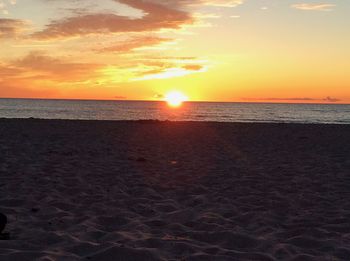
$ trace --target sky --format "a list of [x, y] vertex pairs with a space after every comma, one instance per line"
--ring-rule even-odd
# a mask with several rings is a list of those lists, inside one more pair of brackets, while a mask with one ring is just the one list
[[268, 102], [350, 103], [350, 1], [342, 0], [149, 0], [0, 0], [0, 97], [17, 98], [94, 99], [161, 100], [171, 91], [182, 91], [190, 100], [201, 101]]

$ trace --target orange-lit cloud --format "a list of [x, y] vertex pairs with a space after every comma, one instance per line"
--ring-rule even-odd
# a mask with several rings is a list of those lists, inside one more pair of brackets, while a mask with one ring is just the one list
[[161, 3], [174, 6], [174, 5], [183, 6], [198, 6], [202, 5], [224, 7], [234, 7], [239, 5], [243, 3], [245, 1], [243, 0], [150, 0], [153, 2]]
[[147, 71], [144, 71], [140, 73], [140, 77], [135, 79], [137, 81], [151, 80], [158, 79], [165, 79], [179, 77], [185, 76], [190, 74], [203, 72], [207, 71], [207, 69], [204, 65], [190, 64], [189, 65], [177, 66], [176, 65], [172, 66], [169, 65], [162, 67], [155, 68]]
[[195, 73], [203, 72], [207, 69], [202, 64], [196, 64], [197, 60], [188, 60], [185, 65], [178, 60], [166, 59], [159, 59], [159, 57], [132, 61], [125, 60], [123, 64], [115, 64], [111, 65], [100, 63], [75, 62], [64, 57], [53, 57], [41, 52], [30, 52], [27, 56], [4, 63], [0, 64], [0, 78], [1, 86], [9, 85], [18, 87], [22, 85], [30, 87], [41, 86], [46, 84], [55, 89], [59, 86], [73, 85], [75, 84], [87, 86], [98, 85], [105, 87], [125, 82], [158, 79], [164, 79], [183, 76]]
[[335, 6], [334, 4], [322, 3], [300, 3], [292, 5], [293, 8], [302, 10], [313, 11], [332, 11]]
[[38, 52], [34, 52], [22, 58], [12, 62], [12, 66], [16, 68], [22, 69], [23, 71], [27, 71], [35, 72], [39, 75], [47, 77], [53, 79], [62, 81], [67, 80], [71, 81], [85, 79], [91, 77], [95, 71], [103, 66], [101, 64], [87, 63], [80, 63], [52, 57]]
[[268, 98], [244, 98], [241, 100], [254, 101], [261, 101], [280, 102], [324, 102], [333, 103], [340, 102], [341, 100], [337, 98], [333, 98], [333, 97], [328, 96], [322, 99], [318, 98], [302, 97], [283, 98], [272, 97]]
[[190, 71], [201, 71], [199, 70], [203, 69], [203, 65], [195, 64], [188, 64], [181, 67], [183, 68]]
[[0, 18], [0, 38], [12, 38], [16, 36], [24, 30], [28, 25], [28, 24], [26, 21], [18, 19], [6, 19]]
[[149, 47], [158, 45], [162, 43], [172, 41], [173, 39], [154, 36], [144, 36], [142, 37], [137, 37], [126, 40], [110, 46], [97, 49], [95, 50], [98, 52], [110, 52], [123, 53], [127, 53], [136, 49], [142, 48], [145, 47]]
[[11, 66], [7, 64], [1, 64], [0, 62], [0, 81], [6, 78], [14, 77], [18, 75], [18, 74], [22, 72], [22, 70], [13, 66]]
[[[19, 95], [16, 97], [27, 97], [31, 95], [35, 97], [42, 97], [50, 94], [54, 95], [62, 91], [58, 86], [64, 87], [78, 85], [92, 86], [99, 78], [99, 74], [98, 72], [104, 65], [91, 63], [92, 64], [75, 62], [64, 59], [51, 57], [47, 55], [39, 53], [30, 53], [30, 54], [20, 59], [15, 60], [0, 64], [0, 88], [2, 97], [13, 97]], [[22, 95], [17, 94], [22, 90]]]
[[111, 13], [104, 13], [80, 15], [52, 22], [46, 26], [44, 30], [32, 34], [34, 38], [46, 40], [50, 39], [72, 37], [94, 34], [119, 33], [132, 32], [140, 32], [155, 31], [163, 29], [179, 29], [182, 25], [193, 23], [193, 19], [189, 13], [178, 9], [175, 9], [165, 5], [149, 1], [129, 0], [119, 0], [119, 2], [127, 5], [133, 8], [140, 10], [144, 13], [144, 16], [140, 18], [132, 18]]

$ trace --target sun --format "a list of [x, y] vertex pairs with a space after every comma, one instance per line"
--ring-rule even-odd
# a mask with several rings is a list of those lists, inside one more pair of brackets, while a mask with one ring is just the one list
[[178, 107], [182, 105], [182, 103], [188, 100], [188, 97], [181, 92], [179, 91], [171, 91], [165, 95], [165, 100], [170, 107]]

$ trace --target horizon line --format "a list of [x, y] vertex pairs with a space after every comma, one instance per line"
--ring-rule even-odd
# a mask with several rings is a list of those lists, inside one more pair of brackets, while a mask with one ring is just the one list
[[[216, 101], [196, 100], [192, 100], [188, 101], [184, 101], [184, 103], [192, 103], [190, 102], [197, 103], [236, 103], [259, 104], [299, 104], [322, 105], [350, 105], [350, 102], [346, 103], [347, 102], [322, 102], [318, 101], [312, 102], [302, 102], [304, 101], [296, 102], [288, 102], [288, 100], [285, 101], [287, 102], [279, 101], [275, 101], [277, 102], [265, 100], [267, 101], [260, 100], [262, 101], [253, 101], [255, 100], [249, 101], [250, 100], [244, 101]], [[67, 101], [104, 101], [127, 102], [167, 102], [164, 100], [156, 100], [134, 99], [136, 100], [130, 99], [100, 99], [78, 98], [54, 98], [22, 97], [0, 97], [0, 99], [27, 100], [49, 100], [56, 101], [60, 100]]]

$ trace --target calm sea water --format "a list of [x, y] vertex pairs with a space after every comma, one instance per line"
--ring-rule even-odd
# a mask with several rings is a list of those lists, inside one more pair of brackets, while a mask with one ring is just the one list
[[251, 103], [228, 103], [206, 102], [189, 102], [184, 104], [179, 108], [170, 108], [163, 102], [127, 101], [97, 101], [75, 100], [52, 100], [30, 99], [0, 99], [0, 118], [25, 118], [62, 119], [105, 120], [143, 120], [147, 119], [181, 121], [210, 121], [233, 122], [273, 122], [296, 123], [323, 123], [350, 124], [350, 105], [316, 104], [273, 104]]

